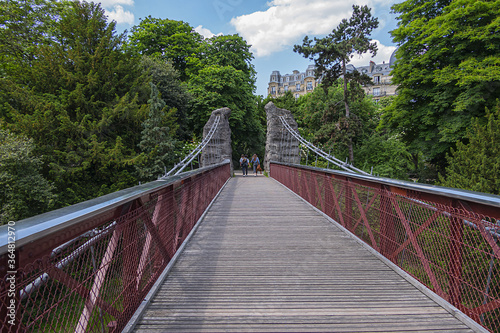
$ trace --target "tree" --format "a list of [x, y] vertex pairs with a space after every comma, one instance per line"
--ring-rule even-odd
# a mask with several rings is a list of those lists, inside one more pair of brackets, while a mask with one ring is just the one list
[[33, 155], [34, 146], [33, 141], [23, 136], [18, 136], [5, 129], [0, 129], [0, 225], [12, 220], [16, 221], [25, 218], [45, 212], [51, 209], [55, 203], [56, 195], [53, 194], [54, 186], [41, 175], [42, 162], [40, 158]]
[[[213, 65], [226, 66], [230, 66], [237, 70], [242, 71], [248, 78], [249, 83], [254, 86], [256, 72], [254, 67], [251, 62], [254, 57], [250, 50], [250, 47], [243, 38], [236, 34], [234, 35], [226, 35], [216, 36], [203, 40], [198, 47], [196, 55], [189, 59], [194, 67], [198, 70], [203, 67]], [[197, 75], [195, 71], [193, 75]]]
[[192, 125], [188, 119], [190, 111], [191, 97], [187, 90], [186, 85], [181, 82], [179, 73], [173, 67], [170, 63], [160, 59], [148, 56], [143, 56], [141, 62], [145, 72], [149, 74], [152, 82], [157, 88], [162, 100], [164, 101], [168, 110], [176, 109], [175, 117], [178, 125], [176, 133], [172, 134], [179, 140], [184, 141], [192, 138]]
[[147, 55], [167, 61], [179, 72], [182, 81], [187, 79], [186, 68], [187, 70], [187, 59], [195, 53], [203, 38], [199, 33], [195, 32], [193, 28], [186, 22], [167, 19], [159, 19], [148, 16], [140, 22], [139, 26], [134, 26], [131, 30], [128, 43], [129, 48], [143, 55]]
[[498, 103], [494, 112], [486, 111], [487, 124], [483, 125], [481, 119], [474, 119], [467, 135], [468, 143], [458, 142], [456, 149], [452, 149], [450, 154], [447, 157], [448, 164], [445, 175], [439, 175], [439, 185], [457, 188], [500, 195], [500, 179], [498, 176], [500, 173], [500, 103]]
[[457, 1], [443, 0], [409, 0], [392, 6], [392, 10], [399, 15], [398, 28], [391, 32], [394, 40], [399, 46], [396, 54], [398, 59], [393, 70], [393, 82], [398, 85], [398, 93], [392, 105], [388, 107], [382, 119], [384, 127], [391, 128], [402, 135], [414, 155], [423, 154], [425, 159], [438, 166], [441, 173], [446, 165], [445, 155], [459, 141], [464, 140], [473, 118], [483, 118], [485, 108], [493, 108], [500, 93], [500, 24], [500, 3], [496, 1], [461, 0]]
[[232, 66], [223, 66], [214, 65], [206, 67], [199, 71], [197, 75], [192, 77], [189, 83], [189, 90], [193, 97], [193, 101], [192, 121], [195, 126], [194, 133], [201, 133], [204, 125], [208, 120], [212, 111], [219, 108], [228, 107], [231, 109], [231, 115], [229, 121], [231, 127], [232, 137], [233, 158], [238, 161], [238, 153], [244, 152], [246, 153], [263, 151], [264, 134], [261, 126], [256, 117], [256, 104], [248, 78], [243, 71], [234, 69]]
[[265, 143], [263, 127], [258, 119], [256, 98], [253, 94], [255, 87], [255, 71], [251, 61], [254, 55], [249, 51], [250, 47], [239, 35], [217, 36], [204, 40], [198, 49], [197, 53], [189, 59], [189, 91], [193, 97], [193, 106], [191, 117], [194, 128], [194, 133], [201, 133], [203, 127], [213, 110], [224, 107], [229, 107], [232, 111], [229, 121], [232, 129], [232, 138], [233, 158], [237, 161], [241, 152], [263, 154]]
[[164, 101], [160, 98], [160, 94], [157, 87], [151, 82], [151, 97], [148, 102], [149, 106], [149, 116], [143, 123], [142, 139], [138, 146], [142, 153], [137, 157], [141, 162], [136, 164], [136, 168], [141, 179], [146, 180], [153, 180], [157, 176], [165, 173], [166, 168], [173, 166], [175, 142], [173, 138], [176, 131], [176, 127], [175, 109], [168, 110]]
[[[329, 87], [328, 91], [321, 89], [316, 89], [312, 92], [299, 98], [297, 110], [294, 113], [299, 126], [309, 130], [314, 138], [315, 143], [323, 145], [326, 149], [331, 150], [336, 157], [343, 159], [349, 156], [352, 147], [361, 147], [364, 141], [374, 130], [376, 126], [375, 109], [375, 105], [371, 99], [365, 96], [363, 99], [355, 100], [350, 103], [351, 108], [356, 111], [347, 122], [345, 116], [344, 92], [343, 81], [339, 79], [336, 84]], [[348, 89], [352, 86], [349, 83]], [[360, 156], [356, 153], [355, 157]], [[360, 161], [364, 161], [363, 157]]]
[[142, 87], [146, 78], [142, 77], [138, 59], [122, 50], [124, 35], [115, 35], [113, 23], [108, 24], [104, 11], [98, 4], [74, 2], [68, 2], [48, 33], [47, 41], [43, 40], [33, 47], [30, 65], [8, 73], [5, 77], [0, 78], [0, 84], [6, 96], [4, 105], [6, 112], [4, 119], [7, 127], [34, 140], [36, 155], [43, 156], [43, 175], [54, 183], [60, 195], [58, 205], [63, 206], [98, 196], [135, 184], [134, 169], [130, 162], [135, 153], [140, 137], [140, 126], [145, 117], [140, 106], [148, 100]]
[[[374, 56], [377, 50], [376, 43], [371, 43], [369, 36], [372, 30], [378, 28], [378, 19], [371, 16], [371, 10], [366, 6], [361, 6], [353, 5], [353, 14], [349, 20], [343, 19], [336, 29], [333, 29], [331, 33], [322, 39], [314, 38], [314, 42], [306, 36], [303, 41], [303, 45], [294, 45], [294, 51], [302, 54], [307, 58], [314, 60], [316, 67], [316, 78], [322, 80], [322, 84], [326, 89], [333, 84], [338, 78], [343, 77], [343, 99], [345, 110], [346, 123], [349, 123], [351, 112], [349, 105], [350, 102], [360, 98], [363, 94], [360, 90], [355, 88], [354, 84], [369, 84], [371, 81], [367, 75], [354, 71], [348, 72], [347, 65], [351, 58], [356, 54], [370, 53]], [[352, 144], [352, 136], [346, 133], [349, 149], [349, 158], [352, 164], [354, 160], [354, 154]], [[351, 84], [351, 90], [348, 89], [348, 84]]]

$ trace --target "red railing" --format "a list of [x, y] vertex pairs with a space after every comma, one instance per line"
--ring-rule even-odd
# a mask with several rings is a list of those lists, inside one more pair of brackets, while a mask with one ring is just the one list
[[271, 162], [270, 175], [336, 221], [373, 248], [444, 299], [492, 332], [500, 331], [500, 276], [499, 271], [500, 249], [499, 245], [500, 233], [500, 197], [479, 193], [352, 174], [322, 169]]
[[[6, 236], [1, 246], [0, 269], [3, 278], [0, 283], [0, 323], [3, 332], [120, 332], [132, 316], [179, 247], [220, 189], [230, 176], [230, 165], [229, 161], [214, 167], [201, 169], [118, 192], [80, 204], [11, 224], [11, 229], [3, 225], [0, 234]], [[8, 251], [11, 247], [5, 243], [9, 230], [16, 238], [15, 251]], [[9, 253], [20, 269], [14, 270], [9, 261]]]

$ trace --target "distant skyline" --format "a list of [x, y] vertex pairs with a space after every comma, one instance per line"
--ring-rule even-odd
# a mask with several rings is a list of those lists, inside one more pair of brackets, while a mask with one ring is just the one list
[[181, 2], [166, 0], [104, 0], [100, 2], [109, 19], [117, 22], [117, 31], [122, 32], [140, 23], [140, 19], [150, 16], [156, 18], [177, 20], [187, 22], [198, 32], [206, 37], [221, 34], [238, 34], [247, 41], [255, 58], [252, 62], [257, 72], [256, 94], [266, 97], [269, 78], [272, 71], [277, 70], [283, 74], [290, 73], [294, 70], [304, 71], [311, 62], [293, 51], [293, 45], [302, 43], [304, 36], [315, 37], [323, 37], [338, 25], [343, 18], [349, 18], [352, 13], [352, 5], [368, 5], [372, 10], [372, 15], [379, 18], [379, 28], [372, 33], [372, 39], [377, 42], [379, 50], [376, 57], [354, 58], [351, 63], [356, 66], [368, 65], [370, 60], [378, 63], [387, 62], [396, 47], [392, 41], [389, 31], [396, 28], [396, 16], [389, 11], [395, 0], [360, 0], [350, 3], [340, 0], [274, 0], [270, 1], [258, 0], [247, 1], [239, 0], [187, 0]]

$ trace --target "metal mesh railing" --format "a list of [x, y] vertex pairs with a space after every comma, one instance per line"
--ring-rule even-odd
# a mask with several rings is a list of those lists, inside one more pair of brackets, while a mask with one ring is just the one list
[[500, 233], [500, 198], [496, 196], [442, 188], [416, 185], [366, 176], [357, 176], [341, 172], [275, 163], [271, 163], [271, 176], [286, 186], [329, 216], [444, 299], [492, 332], [500, 332], [500, 249], [499, 245]]
[[[34, 234], [24, 235], [15, 251], [20, 268], [6, 274], [4, 265], [0, 289], [0, 324], [3, 332], [120, 332], [127, 323], [170, 260], [217, 193], [230, 176], [230, 166], [228, 161], [217, 166], [198, 170], [163, 180], [153, 187], [125, 198], [131, 191], [124, 190], [113, 194], [112, 198], [95, 204], [81, 205], [79, 209], [68, 213], [71, 207], [64, 209], [65, 215], [73, 218], [75, 222], [65, 221], [53, 226], [54, 232], [45, 232], [33, 241]], [[22, 229], [23, 221], [19, 221], [15, 227]], [[12, 294], [12, 279], [14, 275], [15, 290]], [[23, 224], [31, 226], [33, 218]], [[2, 265], [6, 257], [5, 251], [2, 255]]]

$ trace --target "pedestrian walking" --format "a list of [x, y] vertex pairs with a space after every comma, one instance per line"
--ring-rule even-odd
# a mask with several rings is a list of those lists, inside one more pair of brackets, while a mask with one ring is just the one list
[[242, 169], [243, 176], [247, 176], [248, 174], [248, 167], [249, 161], [246, 155], [242, 154], [240, 160], [240, 165]]
[[255, 154], [254, 153], [250, 162], [252, 163], [253, 170], [255, 174], [256, 177], [257, 175], [257, 171], [260, 164], [260, 161], [257, 155]]

